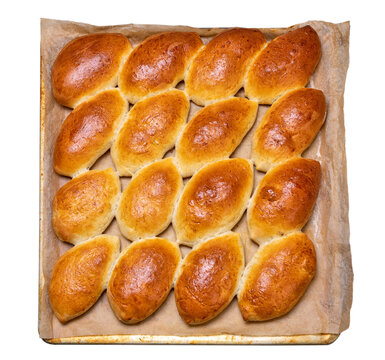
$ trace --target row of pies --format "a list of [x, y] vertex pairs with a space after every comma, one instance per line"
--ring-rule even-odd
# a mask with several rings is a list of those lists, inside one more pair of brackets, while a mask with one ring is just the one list
[[262, 104], [271, 104], [281, 95], [289, 90], [306, 86], [319, 61], [321, 54], [321, 45], [318, 35], [311, 26], [305, 26], [284, 34], [267, 43], [265, 37], [259, 30], [238, 28], [225, 31], [216, 36], [205, 46], [197, 33], [191, 32], [166, 32], [150, 36], [133, 49], [129, 39], [121, 34], [113, 33], [92, 34], [77, 38], [69, 42], [58, 55], [53, 65], [51, 73], [53, 95], [61, 105], [73, 108], [90, 96], [102, 90], [113, 88], [118, 85], [124, 96], [130, 103], [134, 103], [147, 96], [175, 87], [180, 81], [184, 80], [187, 94], [196, 104], [204, 106], [233, 96], [243, 87], [248, 98]]
[[[94, 34], [78, 38], [68, 43], [58, 55], [51, 72], [53, 94], [60, 104], [74, 108], [62, 125], [54, 150], [54, 169], [59, 174], [73, 178], [55, 194], [53, 205], [53, 228], [60, 240], [76, 245], [60, 258], [54, 268], [49, 288], [50, 303], [59, 321], [66, 322], [86, 312], [106, 289], [109, 302], [117, 317], [125, 323], [135, 323], [143, 320], [159, 308], [173, 286], [178, 313], [189, 324], [200, 324], [212, 319], [225, 309], [236, 294], [243, 318], [247, 321], [263, 321], [282, 316], [292, 309], [306, 289], [315, 273], [316, 259], [313, 243], [300, 231], [310, 217], [319, 190], [321, 171], [319, 162], [300, 158], [301, 154], [313, 141], [325, 119], [326, 103], [322, 91], [304, 88], [320, 59], [321, 47], [318, 36], [309, 25], [286, 33], [267, 43], [260, 30], [234, 29], [222, 32], [205, 45], [196, 33], [174, 32], [152, 35], [133, 49], [128, 39], [119, 34]], [[255, 122], [259, 103], [272, 105], [257, 128], [252, 141], [252, 160], [229, 158]], [[249, 236], [261, 246], [245, 269], [243, 249], [239, 234], [230, 232], [247, 209]], [[115, 216], [123, 236], [134, 242], [119, 254], [119, 238], [102, 234]], [[166, 239], [156, 238], [172, 222], [178, 243], [194, 248], [182, 261], [178, 245]], [[116, 169], [88, 170], [109, 148]], [[253, 186], [253, 162], [258, 170], [268, 171], [250, 199]], [[186, 124], [190, 106], [189, 99], [204, 107]], [[122, 194], [119, 176], [133, 176]], [[242, 86], [248, 99], [233, 97]], [[161, 158], [175, 145], [175, 158]], [[184, 91], [173, 89], [181, 79], [185, 81]], [[190, 181], [183, 188], [183, 177], [191, 177]], [[128, 112], [128, 103], [135, 104]]]
[[176, 243], [163, 238], [153, 238], [138, 240], [127, 247], [119, 254], [120, 241], [117, 236], [100, 235], [73, 247], [60, 258], [54, 267], [49, 288], [50, 303], [58, 319], [64, 323], [81, 315], [91, 308], [106, 289], [110, 305], [119, 320], [128, 324], [134, 324], [144, 320], [157, 310], [166, 299], [172, 287], [174, 287], [175, 300], [179, 314], [187, 324], [195, 325], [204, 323], [214, 318], [226, 308], [237, 293], [239, 307], [244, 319], [248, 321], [262, 321], [272, 319], [285, 314], [297, 303], [315, 274], [316, 258], [313, 244], [303, 232], [295, 232], [262, 246], [244, 271], [244, 255], [239, 233], [228, 232], [200, 243], [182, 261], [179, 248]]
[[273, 168], [263, 177], [249, 203], [253, 185], [253, 168], [251, 162], [245, 159], [235, 158], [218, 161], [207, 165], [195, 173], [183, 189], [183, 181], [173, 158], [170, 157], [156, 162], [138, 171], [121, 195], [119, 178], [112, 168], [104, 170], [91, 170], [67, 182], [56, 194], [53, 201], [53, 228], [59, 239], [75, 245], [92, 237], [103, 233], [115, 216], [122, 234], [128, 239], [132, 241], [158, 235], [166, 229], [172, 221], [178, 243], [190, 246], [215, 235], [231, 230], [238, 222], [248, 206], [248, 226], [251, 239], [261, 244], [274, 238], [302, 228], [308, 220], [316, 200], [320, 183], [321, 173], [320, 164], [316, 160], [298, 158], [290, 160]]
[[[175, 298], [179, 314], [189, 324], [199, 324], [210, 320], [226, 308], [237, 292], [242, 317], [248, 321], [268, 320], [285, 314], [292, 309], [306, 289], [315, 273], [316, 258], [313, 244], [301, 230], [309, 219], [319, 191], [321, 172], [319, 163], [313, 160], [298, 158], [287, 161], [271, 169], [261, 181], [250, 200], [253, 183], [253, 169], [250, 161], [238, 158], [222, 160], [207, 165], [195, 173], [182, 191], [183, 181], [173, 158], [166, 158], [141, 169], [120, 196], [119, 178], [111, 168], [106, 170], [91, 170], [71, 180], [58, 191], [53, 202], [53, 226], [60, 239], [76, 244], [59, 259], [53, 271], [49, 291], [51, 305], [58, 319], [65, 322], [87, 311], [106, 288], [111, 307], [119, 319], [126, 323], [135, 323], [149, 316], [163, 303], [175, 281]], [[244, 256], [239, 234], [230, 231], [243, 215], [246, 208], [250, 237], [261, 245], [244, 272]], [[119, 255], [119, 241], [117, 237], [104, 235], [92, 236], [105, 230], [115, 214], [122, 234], [134, 242]], [[168, 226], [172, 220], [178, 243], [194, 247], [182, 262], [177, 244], [166, 239], [153, 238]]]
[[[74, 109], [63, 123], [54, 148], [54, 169], [59, 174], [72, 177], [89, 169], [101, 155], [111, 148], [111, 156], [119, 176], [132, 176], [140, 169], [161, 158], [174, 146], [177, 163], [183, 177], [190, 177], [205, 164], [227, 158], [233, 153], [256, 120], [258, 106], [257, 102], [238, 97], [234, 97], [214, 103], [203, 108], [186, 124], [190, 105], [184, 91], [173, 89], [141, 100], [127, 113], [128, 106], [118, 89], [104, 91], [87, 100]], [[299, 156], [312, 142], [324, 122], [326, 111], [326, 102], [322, 91], [309, 87], [290, 91], [275, 102], [266, 113], [252, 140], [252, 158], [258, 170], [266, 171], [273, 166], [293, 157]]]

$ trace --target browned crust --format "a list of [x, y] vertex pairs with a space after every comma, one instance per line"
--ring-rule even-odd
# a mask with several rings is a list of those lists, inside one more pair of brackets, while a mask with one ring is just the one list
[[94, 305], [106, 287], [107, 283], [107, 279], [114, 262], [118, 256], [120, 243], [119, 238], [115, 236], [101, 235], [76, 246], [72, 248], [62, 255], [55, 265], [52, 274], [49, 287], [49, 297], [51, 306], [57, 318], [64, 323], [72, 319], [81, 315]]
[[263, 321], [273, 319], [282, 316], [287, 313], [295, 306], [306, 290], [315, 274], [316, 268], [316, 256], [314, 246], [311, 240], [304, 233], [295, 233], [283, 238], [277, 239], [263, 246], [259, 249], [246, 270], [243, 280], [243, 285], [238, 296], [238, 304], [244, 320], [249, 321]]
[[104, 91], [82, 103], [73, 110], [64, 121], [61, 128], [55, 144], [53, 159], [53, 165], [55, 170], [58, 174], [72, 177], [80, 171], [85, 170], [93, 165], [97, 159], [107, 151], [111, 145], [123, 116], [128, 111], [128, 106], [118, 89], [113, 89]]
[[51, 76], [53, 94], [58, 103], [65, 106], [73, 108], [86, 97], [94, 94], [98, 91], [107, 88], [112, 88], [117, 85], [117, 77], [122, 62], [132, 49], [130, 42], [126, 37], [118, 33], [99, 33], [82, 36], [74, 39], [65, 45], [58, 55], [52, 67]]
[[252, 156], [258, 170], [267, 171], [272, 167], [287, 160], [300, 156], [304, 150], [310, 146], [324, 122], [326, 114], [326, 101], [323, 92], [320, 90], [309, 88], [302, 88], [288, 93], [277, 100], [266, 113], [255, 133], [253, 137], [252, 150]]
[[137, 241], [126, 248], [119, 258], [113, 271], [107, 289], [107, 294], [110, 305], [117, 317], [123, 322], [130, 324], [140, 322], [149, 316], [158, 309], [167, 297], [172, 286], [175, 274], [181, 258], [180, 252], [178, 246], [166, 239], [158, 238]]
[[317, 33], [310, 25], [290, 31], [274, 39], [259, 53], [251, 65], [250, 69], [246, 77], [245, 92], [247, 97], [262, 104], [271, 104], [281, 95], [290, 90], [303, 87], [307, 84], [318, 63], [321, 56], [321, 44]]
[[236, 94], [238, 90], [242, 87], [247, 68], [255, 55], [262, 49], [266, 42], [264, 35], [259, 30], [253, 29], [236, 28], [225, 31], [214, 37], [199, 53], [194, 59], [186, 77], [186, 91], [192, 100], [199, 105], [206, 105], [211, 102], [227, 98]]
[[172, 158], [166, 158], [166, 159], [158, 161], [146, 167], [139, 171], [126, 188], [122, 194], [116, 215], [119, 227], [123, 235], [131, 240], [157, 235], [163, 231], [170, 224], [175, 203], [181, 192], [183, 187], [183, 183], [182, 178]]
[[182, 264], [175, 286], [175, 299], [179, 314], [185, 322], [191, 325], [204, 323], [214, 318], [228, 306], [235, 294], [240, 276], [244, 266], [244, 261], [243, 250], [239, 234], [235, 233], [230, 233], [208, 240], [200, 244], [187, 255]]
[[143, 97], [175, 86], [179, 81], [183, 80], [187, 67], [196, 53], [203, 44], [201, 39], [197, 33], [193, 32], [166, 32], [153, 35], [147, 38], [132, 51], [124, 65], [119, 78], [119, 86], [122, 91], [130, 102], [134, 103]]
[[321, 170], [320, 163], [314, 160], [301, 158], [288, 161], [271, 169], [262, 179], [257, 188], [252, 198], [248, 209], [247, 218], [250, 237], [259, 243], [266, 241], [274, 237], [301, 230], [308, 220], [311, 214], [318, 195], [321, 177]]
[[52, 208], [52, 220], [53, 228], [57, 236], [63, 241], [75, 244], [91, 237], [102, 233], [107, 227], [113, 219], [120, 190], [120, 185], [119, 178], [113, 170], [111, 168], [104, 170], [92, 170], [82, 174], [71, 180], [58, 190], [54, 198]]
[[239, 221], [245, 209], [252, 190], [253, 180], [253, 170], [249, 161], [243, 159], [237, 158], [218, 161], [211, 164], [207, 165], [197, 172], [186, 185], [176, 208], [173, 224], [178, 242], [186, 245], [191, 246], [198, 241], [229, 230]]
[[179, 134], [187, 120], [190, 104], [184, 92], [180, 90], [174, 89], [145, 99], [135, 104], [128, 114], [128, 118], [124, 123], [111, 149], [111, 155], [118, 172], [120, 176], [131, 176], [142, 167], [149, 164], [155, 160], [161, 159], [167, 151], [173, 147]]
[[255, 121], [257, 115], [258, 107], [258, 103], [242, 98], [232, 98], [209, 105], [198, 112], [188, 123], [184, 129], [176, 145], [176, 156], [183, 177], [190, 176], [204, 165], [214, 161], [224, 159], [228, 157], [233, 153]]

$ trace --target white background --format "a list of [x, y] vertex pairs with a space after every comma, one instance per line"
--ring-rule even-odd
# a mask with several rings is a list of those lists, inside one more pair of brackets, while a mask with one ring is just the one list
[[[2, 74], [0, 78], [1, 104], [0, 112], [1, 176], [0, 196], [1, 210], [0, 262], [2, 278], [0, 298], [0, 324], [1, 340], [0, 355], [3, 359], [29, 357], [64, 359], [90, 358], [95, 359], [165, 357], [181, 357], [185, 359], [223, 358], [238, 359], [244, 358], [329, 359], [360, 357], [384, 358], [382, 329], [384, 321], [384, 232], [381, 226], [385, 224], [384, 197], [385, 116], [381, 109], [385, 103], [384, 93], [384, 33], [385, 11], [381, 7], [381, 1], [340, 1], [336, 0], [298, 1], [246, 1], [238, 0], [224, 1], [170, 1], [160, 0], [112, 1], [51, 0], [47, 1], [3, 1], [1, 7], [0, 69]], [[309, 20], [323, 20], [333, 22], [351, 21], [351, 58], [345, 93], [345, 115], [350, 203], [351, 242], [354, 274], [354, 295], [350, 327], [334, 344], [327, 346], [131, 346], [55, 346], [46, 344], [39, 338], [37, 329], [38, 283], [39, 121], [39, 21], [41, 17], [78, 21], [99, 25], [133, 23], [189, 25], [198, 27], [233, 26], [258, 27], [283, 27]]]

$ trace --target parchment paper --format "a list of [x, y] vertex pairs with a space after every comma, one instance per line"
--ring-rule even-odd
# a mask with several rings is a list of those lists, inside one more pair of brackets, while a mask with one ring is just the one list
[[[222, 29], [199, 29], [182, 26], [132, 25], [108, 26], [99, 27], [71, 22], [43, 19], [41, 23], [42, 100], [41, 129], [41, 209], [39, 331], [41, 338], [53, 338], [92, 335], [121, 335], [125, 334], [154, 335], [211, 335], [224, 334], [258, 336], [291, 335], [328, 333], [338, 334], [348, 328], [351, 303], [353, 278], [349, 240], [348, 199], [346, 172], [344, 117], [343, 111], [345, 79], [349, 61], [349, 23], [334, 24], [316, 21], [312, 21], [294, 26], [294, 28], [309, 24], [317, 31], [322, 43], [322, 58], [308, 86], [321, 89], [327, 98], [328, 112], [325, 124], [311, 146], [302, 156], [319, 160], [322, 166], [322, 185], [312, 216], [303, 231], [314, 241], [317, 254], [317, 274], [302, 299], [289, 314], [274, 320], [258, 323], [247, 323], [243, 321], [235, 298], [228, 308], [214, 320], [199, 326], [187, 326], [178, 315], [172, 290], [166, 301], [154, 315], [137, 325], [125, 325], [116, 318], [110, 307], [105, 292], [89, 312], [65, 325], [61, 324], [53, 314], [48, 302], [48, 285], [53, 267], [59, 256], [72, 246], [57, 239], [51, 224], [51, 207], [54, 194], [69, 179], [55, 174], [52, 167], [53, 148], [61, 125], [70, 110], [59, 105], [52, 96], [50, 80], [50, 69], [57, 54], [66, 43], [75, 37], [94, 32], [119, 32], [129, 37], [134, 47], [148, 36], [158, 32], [175, 30], [199, 32], [205, 44]], [[232, 157], [250, 158], [252, 135], [269, 106], [260, 106], [256, 122]], [[258, 247], [248, 237], [245, 213], [242, 219], [233, 230], [240, 232], [248, 262]], [[120, 233], [115, 219], [105, 232], [120, 236], [122, 249], [130, 243]], [[97, 161], [93, 168], [105, 168], [113, 165], [108, 151], [104, 156]], [[261, 29], [269, 41], [288, 29]], [[161, 235], [175, 240], [174, 232], [171, 226]], [[255, 187], [265, 174], [255, 171]], [[200, 108], [191, 102], [190, 118]], [[122, 190], [128, 185], [130, 178], [121, 178]], [[181, 246], [184, 256], [189, 248]], [[165, 156], [173, 156], [172, 150]], [[237, 96], [243, 96], [242, 89]], [[183, 88], [183, 83], [177, 86]]]

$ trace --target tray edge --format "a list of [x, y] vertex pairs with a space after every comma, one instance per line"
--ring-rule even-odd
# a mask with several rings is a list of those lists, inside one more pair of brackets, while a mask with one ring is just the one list
[[88, 336], [70, 337], [62, 338], [42, 339], [49, 344], [240, 344], [238, 345], [247, 344], [261, 345], [268, 344], [312, 344], [327, 345], [333, 343], [339, 336], [339, 334], [318, 334], [282, 336], [240, 336], [227, 334], [225, 335], [196, 336], [183, 336], [141, 335], [110, 335]]

